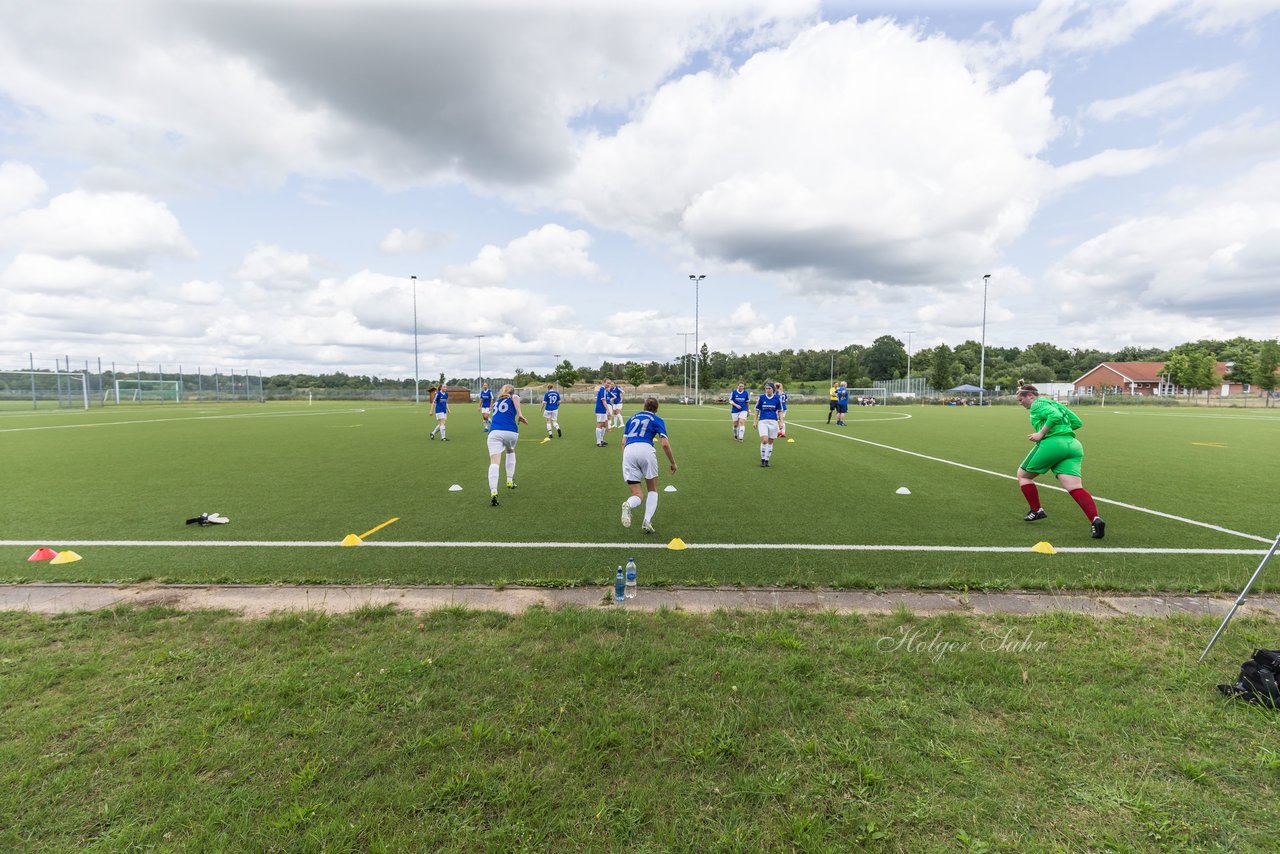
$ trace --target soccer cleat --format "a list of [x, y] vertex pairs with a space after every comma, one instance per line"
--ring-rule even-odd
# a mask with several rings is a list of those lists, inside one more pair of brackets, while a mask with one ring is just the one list
[[1047, 518], [1047, 512], [1042, 508], [1029, 512], [1023, 517], [1024, 521], [1031, 522], [1046, 518]]
[[430, 440], [434, 440], [435, 438], [435, 434], [436, 433], [432, 432], [429, 437]]
[[507, 479], [506, 484], [506, 488], [513, 490], [517, 488], [517, 486], [513, 479]]
[[441, 441], [444, 442], [446, 442], [451, 441], [446, 437], [442, 437]]
[[557, 437], [562, 437], [562, 433], [559, 427], [556, 428], [556, 433]]
[[498, 494], [496, 490], [491, 492], [491, 506], [495, 507], [500, 506], [499, 503]]
[[646, 523], [642, 525], [642, 532], [646, 534], [655, 534], [656, 532], [652, 524]]
[[628, 502], [624, 501], [621, 508], [621, 523], [624, 528], [628, 528], [631, 527], [632, 519], [632, 508]]
[[1104, 538], [1105, 532], [1105, 521], [1100, 517], [1095, 517], [1091, 523], [1091, 537], [1094, 539], [1100, 539]]
[[767, 467], [767, 461], [762, 458], [760, 461], [760, 466], [763, 467]]

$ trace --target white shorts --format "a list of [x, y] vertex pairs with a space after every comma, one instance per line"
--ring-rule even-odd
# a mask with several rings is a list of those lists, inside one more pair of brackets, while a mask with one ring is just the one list
[[490, 455], [500, 454], [504, 451], [511, 452], [515, 451], [518, 438], [518, 433], [514, 431], [490, 431], [487, 435], [487, 444]]
[[442, 421], [446, 420], [448, 416], [448, 412], [436, 412], [435, 415], [437, 421]]
[[487, 407], [481, 407], [480, 410], [482, 416], [486, 416], [490, 415], [491, 410]]
[[550, 422], [558, 420], [558, 409], [553, 410], [544, 410], [544, 417], [546, 421]]
[[628, 443], [623, 450], [622, 470], [624, 479], [628, 482], [636, 482], [656, 478], [658, 474], [658, 466], [655, 447], [642, 441]]
[[776, 439], [779, 431], [779, 423], [775, 420], [768, 419], [759, 421], [758, 426], [760, 438]]
[[731, 418], [734, 423], [741, 422], [745, 422], [749, 413], [745, 410], [738, 412], [731, 412]]

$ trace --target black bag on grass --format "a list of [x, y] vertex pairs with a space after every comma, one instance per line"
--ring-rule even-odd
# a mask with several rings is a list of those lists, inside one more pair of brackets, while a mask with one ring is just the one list
[[1226, 696], [1235, 698], [1273, 709], [1280, 708], [1280, 651], [1259, 649], [1255, 651], [1251, 659], [1245, 662], [1241, 667], [1240, 675], [1234, 683], [1217, 685], [1218, 689]]

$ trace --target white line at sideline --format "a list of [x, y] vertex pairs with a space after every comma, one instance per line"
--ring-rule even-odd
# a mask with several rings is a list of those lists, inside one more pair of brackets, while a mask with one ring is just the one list
[[[808, 426], [804, 424], [796, 424], [795, 426], [823, 434], [880, 448], [993, 476], [1016, 481], [1015, 476], [924, 454], [865, 439]], [[1098, 503], [1103, 503], [1201, 527], [1259, 542], [1271, 544], [1275, 539], [1238, 531], [1224, 527], [1115, 500], [1100, 497], [1095, 495], [1094, 500]], [[1066, 492], [1062, 487], [1046, 483], [1038, 483], [1040, 489], [1051, 489]]]
[[[892, 544], [720, 543], [686, 543], [689, 550], [768, 550], [803, 551], [1021, 553], [1031, 552], [1029, 546], [971, 546]], [[325, 548], [342, 547], [339, 541], [250, 541], [94, 540], [0, 540], [0, 546], [47, 546], [50, 542], [63, 547], [156, 547], [189, 548], [228, 547], [251, 548]], [[635, 543], [444, 541], [367, 541], [353, 548], [469, 548], [504, 549], [668, 549], [667, 542]], [[1267, 550], [1257, 549], [1169, 548], [1159, 547], [1054, 547], [1057, 553], [1091, 554], [1100, 553], [1204, 555], [1263, 555]]]

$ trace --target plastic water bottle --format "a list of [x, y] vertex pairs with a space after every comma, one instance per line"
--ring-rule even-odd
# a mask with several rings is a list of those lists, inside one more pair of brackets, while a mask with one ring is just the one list
[[636, 598], [637, 592], [637, 572], [635, 558], [629, 558], [625, 570], [625, 598], [630, 599]]
[[625, 576], [623, 566], [618, 566], [615, 579], [614, 596], [615, 603], [623, 603], [625, 596]]

